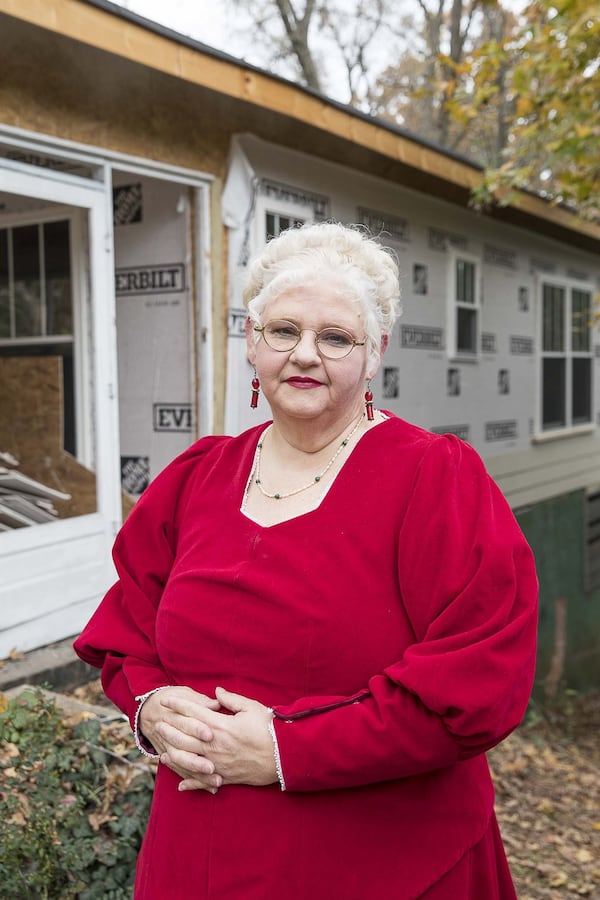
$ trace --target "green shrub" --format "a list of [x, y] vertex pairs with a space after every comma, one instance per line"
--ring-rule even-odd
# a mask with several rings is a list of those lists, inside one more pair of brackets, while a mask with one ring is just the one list
[[70, 718], [60, 711], [53, 700], [38, 689], [24, 691], [19, 697], [8, 702], [1, 696], [3, 710], [0, 714], [0, 896], [18, 900], [67, 899], [92, 900], [126, 900], [131, 897], [136, 858], [148, 815], [153, 785], [152, 771], [142, 762], [122, 722], [104, 725], [96, 718]]

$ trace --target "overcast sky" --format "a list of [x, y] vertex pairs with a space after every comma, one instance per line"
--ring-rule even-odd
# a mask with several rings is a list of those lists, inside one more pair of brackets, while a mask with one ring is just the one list
[[[117, 5], [128, 8], [133, 12], [222, 50], [234, 53], [230, 45], [232, 37], [230, 28], [226, 22], [226, 0], [109, 0]], [[503, 6], [517, 10], [525, 6], [525, 0], [503, 0]], [[236, 26], [242, 29], [245, 17], [242, 4], [235, 11]], [[407, 12], [418, 7], [414, 0], [396, 0], [399, 4], [404, 3]]]
[[135, 13], [216, 48], [236, 55], [238, 51], [230, 45], [231, 39], [226, 26], [225, 4], [224, 0], [110, 0], [116, 5], [124, 7]]

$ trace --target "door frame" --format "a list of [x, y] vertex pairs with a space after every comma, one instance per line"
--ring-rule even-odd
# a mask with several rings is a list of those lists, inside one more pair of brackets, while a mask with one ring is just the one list
[[[89, 288], [90, 292], [90, 338], [94, 351], [88, 366], [89, 378], [83, 377], [83, 383], [91, 381], [94, 412], [93, 432], [96, 436], [92, 458], [97, 480], [97, 510], [104, 520], [113, 523], [120, 522], [120, 497], [118, 469], [113, 448], [118, 445], [118, 432], [116, 366], [116, 341], [113, 252], [106, 183], [45, 170], [37, 170], [11, 160], [0, 160], [0, 191], [50, 202], [84, 211], [88, 218]], [[40, 528], [32, 527], [36, 533]]]
[[[0, 658], [8, 656], [13, 647], [25, 651], [63, 639], [79, 631], [91, 613], [114, 576], [110, 557], [110, 546], [121, 520], [121, 498], [118, 459], [118, 393], [116, 381], [116, 337], [112, 240], [112, 206], [107, 190], [107, 166], [102, 171], [102, 178], [88, 179], [40, 168], [11, 160], [0, 159], [0, 192], [46, 201], [76, 210], [87, 219], [89, 284], [89, 315], [87, 340], [93, 350], [83, 362], [84, 373], [83, 384], [90, 384], [90, 405], [93, 410], [91, 460], [96, 478], [96, 512], [45, 524], [16, 529], [0, 534], [0, 570], [4, 573], [0, 589]], [[82, 240], [79, 249], [84, 252]]]
[[212, 176], [2, 125], [0, 129], [0, 152], [9, 152], [13, 159], [0, 155], [0, 191], [38, 199], [80, 211], [82, 222], [78, 246], [73, 246], [73, 256], [89, 254], [88, 272], [84, 266], [75, 267], [74, 275], [80, 274], [80, 298], [90, 297], [78, 305], [88, 318], [79, 325], [93, 351], [82, 358], [82, 405], [93, 412], [93, 422], [83, 430], [89, 435], [89, 445], [78, 455], [96, 471], [97, 505], [95, 513], [1, 533], [0, 539], [0, 658], [6, 657], [14, 647], [24, 652], [78, 633], [115, 577], [109, 550], [122, 519], [120, 466], [112, 178], [113, 169], [177, 182], [195, 188], [191, 234], [196, 260], [194, 271], [197, 309], [191, 345], [197, 357], [197, 378], [193, 388], [201, 433], [211, 433], [214, 419], [213, 400], [213, 321], [211, 279], [213, 265], [212, 224], [217, 209], [211, 196]]

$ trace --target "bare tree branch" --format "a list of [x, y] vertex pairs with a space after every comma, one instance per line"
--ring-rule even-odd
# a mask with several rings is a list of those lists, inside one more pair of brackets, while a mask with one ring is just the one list
[[300, 17], [296, 12], [290, 0], [275, 0], [284, 28], [292, 49], [299, 63], [302, 74], [308, 86], [322, 93], [322, 87], [316, 64], [310, 49], [308, 39], [308, 33], [312, 17], [315, 10], [315, 0], [306, 0], [304, 14]]
[[324, 94], [330, 86], [353, 106], [399, 124], [447, 148], [463, 152], [488, 165], [498, 159], [507, 139], [506, 123], [511, 100], [507, 100], [507, 72], [499, 68], [489, 86], [490, 103], [475, 116], [455, 116], [456, 109], [472, 89], [464, 66], [479, 43], [504, 33], [501, 0], [413, 0], [400, 11], [396, 0], [302, 0], [227, 0], [254, 20], [256, 40], [251, 52], [267, 57], [273, 70], [287, 73], [293, 66], [299, 81]]
[[[342, 17], [339, 11], [323, 5], [321, 15], [321, 23], [324, 33], [329, 34], [339, 50], [345, 68], [348, 92], [350, 97], [349, 104], [357, 106], [364, 105], [371, 107], [370, 65], [366, 55], [376, 37], [380, 35], [385, 24], [386, 0], [377, 0], [370, 2], [359, 0], [350, 21]], [[348, 28], [351, 28], [351, 34], [347, 36]]]

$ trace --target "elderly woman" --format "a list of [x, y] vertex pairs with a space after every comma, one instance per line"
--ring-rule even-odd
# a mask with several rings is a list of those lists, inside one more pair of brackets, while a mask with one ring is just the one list
[[129, 716], [140, 750], [160, 757], [152, 810], [137, 869], [135, 896], [141, 900], [412, 900], [508, 900], [515, 895], [493, 812], [493, 789], [484, 753], [513, 730], [525, 712], [534, 670], [537, 584], [531, 553], [508, 506], [472, 448], [452, 436], [436, 436], [375, 408], [369, 382], [379, 367], [399, 307], [398, 272], [391, 255], [360, 231], [332, 223], [289, 230], [268, 244], [251, 267], [246, 292], [248, 357], [255, 370], [250, 396], [253, 407], [263, 392], [274, 419], [237, 437], [204, 437], [167, 467], [141, 498], [116, 539], [114, 556], [119, 578], [76, 643], [79, 656], [101, 669], [106, 694]]

